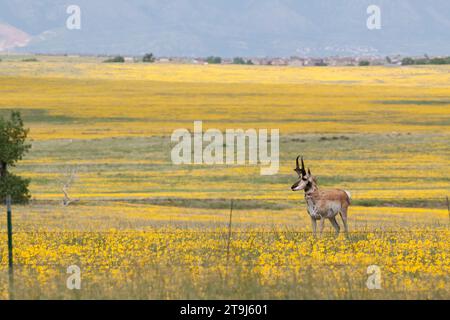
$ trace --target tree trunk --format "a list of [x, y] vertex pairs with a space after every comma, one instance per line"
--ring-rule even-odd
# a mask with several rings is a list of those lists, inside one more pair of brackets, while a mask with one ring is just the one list
[[5, 177], [7, 173], [7, 163], [5, 162], [0, 162], [0, 178]]

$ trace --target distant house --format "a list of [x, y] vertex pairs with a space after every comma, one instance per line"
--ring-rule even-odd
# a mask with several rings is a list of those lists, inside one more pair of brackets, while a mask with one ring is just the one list
[[392, 56], [386, 57], [387, 62], [392, 65], [401, 65], [402, 63], [402, 59], [404, 58], [400, 55], [394, 55], [396, 56]]
[[288, 65], [291, 66], [305, 66], [306, 59], [298, 58], [292, 58], [288, 61]]
[[253, 61], [254, 65], [266, 65], [267, 63], [267, 59], [261, 58], [252, 58], [252, 63]]
[[355, 58], [351, 57], [336, 57], [329, 61], [328, 62], [329, 65], [334, 66], [353, 66], [357, 65]]
[[288, 65], [288, 60], [286, 59], [280, 58], [276, 58], [272, 60], [270, 64], [274, 66], [284, 66]]
[[157, 59], [157, 62], [160, 63], [170, 63], [171, 61], [171, 59], [167, 58], [161, 58]]
[[315, 66], [324, 66], [328, 64], [324, 61], [324, 59], [317, 58], [314, 58], [310, 59], [310, 60], [308, 65]]

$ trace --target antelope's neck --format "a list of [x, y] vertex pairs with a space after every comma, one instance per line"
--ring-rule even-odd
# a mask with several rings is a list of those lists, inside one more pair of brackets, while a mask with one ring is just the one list
[[305, 190], [305, 198], [312, 198], [315, 193], [318, 193], [318, 189], [317, 185], [313, 184], [310, 184], [312, 185], [308, 185], [304, 190]]

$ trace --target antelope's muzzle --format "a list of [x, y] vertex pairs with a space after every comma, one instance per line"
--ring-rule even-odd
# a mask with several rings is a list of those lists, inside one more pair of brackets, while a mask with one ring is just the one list
[[291, 190], [293, 191], [295, 191], [299, 190], [299, 182], [301, 181], [299, 181], [295, 183], [291, 186]]
[[300, 179], [300, 180], [293, 184], [291, 188], [292, 191], [297, 191], [305, 189], [306, 185], [307, 187], [308, 182], [305, 180]]

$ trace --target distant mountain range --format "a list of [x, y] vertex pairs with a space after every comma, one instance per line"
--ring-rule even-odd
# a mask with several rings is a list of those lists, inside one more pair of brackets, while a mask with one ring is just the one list
[[[226, 57], [239, 56], [304, 56], [386, 54], [422, 55], [426, 53], [432, 55], [450, 55], [450, 1], [446, 0], [230, 0], [80, 0], [73, 1], [54, 0], [0, 0], [0, 50], [22, 51], [38, 53], [99, 54], [140, 54], [151, 52], [158, 56], [198, 56], [217, 55]], [[381, 8], [381, 30], [367, 30], [366, 23], [367, 17], [366, 8], [374, 3]], [[66, 29], [67, 7], [76, 3], [81, 9], [81, 30], [70, 30]]]

